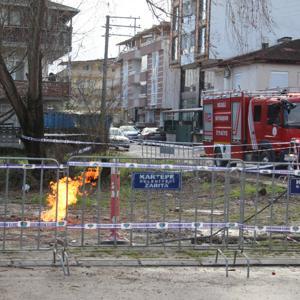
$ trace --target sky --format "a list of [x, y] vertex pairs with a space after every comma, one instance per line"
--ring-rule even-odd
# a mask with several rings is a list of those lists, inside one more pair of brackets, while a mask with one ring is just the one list
[[[103, 58], [104, 54], [104, 37], [105, 29], [103, 28], [105, 24], [105, 17], [107, 14], [115, 16], [132, 17], [138, 17], [142, 18], [136, 22], [142, 27], [138, 31], [142, 29], [148, 28], [157, 23], [157, 19], [153, 16], [147, 5], [145, 0], [62, 0], [54, 0], [57, 2], [80, 9], [80, 12], [73, 20], [73, 45], [72, 60], [88, 60], [92, 59]], [[117, 43], [128, 38], [126, 37], [110, 37], [109, 57], [113, 57], [118, 55], [119, 47], [116, 46]], [[134, 30], [130, 29], [111, 28], [111, 33], [116, 34], [132, 34]], [[112, 24], [125, 25], [133, 25], [133, 21], [116, 20], [112, 20]]]

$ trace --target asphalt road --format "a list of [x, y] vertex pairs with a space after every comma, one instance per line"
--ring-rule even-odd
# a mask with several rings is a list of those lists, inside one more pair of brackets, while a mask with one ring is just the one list
[[245, 269], [239, 269], [231, 270], [228, 278], [225, 277], [224, 269], [184, 268], [99, 268], [79, 268], [72, 268], [70, 277], [64, 277], [62, 271], [56, 268], [34, 268], [30, 269], [0, 268], [0, 299], [7, 300], [36, 300], [42, 300], [54, 299], [59, 300], [94, 299], [112, 299], [116, 300], [123, 299], [152, 299], [198, 299], [219, 300], [250, 299], [279, 300], [300, 299], [300, 269], [294, 268], [251, 268], [251, 278], [247, 280]]

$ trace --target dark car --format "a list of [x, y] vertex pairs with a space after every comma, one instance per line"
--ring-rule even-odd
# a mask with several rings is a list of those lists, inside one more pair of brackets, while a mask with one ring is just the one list
[[143, 140], [161, 141], [166, 141], [166, 135], [163, 131], [156, 127], [147, 127], [143, 129], [139, 137]]

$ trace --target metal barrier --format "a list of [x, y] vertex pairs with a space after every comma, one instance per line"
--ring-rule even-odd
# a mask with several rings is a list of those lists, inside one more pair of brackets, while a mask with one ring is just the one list
[[202, 143], [186, 143], [168, 142], [152, 141], [148, 140], [139, 142], [141, 146], [142, 150], [142, 158], [155, 158], [174, 159], [172, 158], [190, 159], [199, 158], [204, 155], [204, 151]]
[[[103, 247], [109, 244], [120, 247], [174, 248], [180, 250], [187, 248], [201, 250], [236, 250], [259, 249], [291, 251], [299, 249], [300, 220], [299, 197], [290, 193], [294, 188], [287, 188], [291, 178], [299, 173], [286, 169], [287, 165], [271, 164], [251, 164], [240, 161], [229, 161], [228, 167], [216, 167], [214, 159], [170, 159], [105, 157], [81, 157], [72, 157], [65, 166], [61, 166], [54, 160], [38, 159], [0, 158], [0, 178], [1, 182], [0, 201], [0, 219], [2, 250], [53, 250], [56, 254], [58, 248], [64, 249], [59, 257], [64, 265], [68, 257], [65, 253], [66, 248], [78, 248]], [[296, 183], [296, 188], [300, 189], [300, 182]]]
[[[50, 223], [43, 222], [42, 217], [42, 213], [46, 205], [46, 199], [48, 192], [49, 181], [58, 181], [63, 171], [56, 160], [50, 159], [18, 158], [10, 158], [2, 157], [0, 161], [0, 238], [1, 242], [0, 246], [3, 251], [15, 250], [46, 250], [53, 249], [58, 240], [65, 241], [64, 234], [64, 228], [62, 230], [57, 222], [57, 217], [54, 215], [54, 220]], [[57, 196], [54, 201], [59, 201]]]

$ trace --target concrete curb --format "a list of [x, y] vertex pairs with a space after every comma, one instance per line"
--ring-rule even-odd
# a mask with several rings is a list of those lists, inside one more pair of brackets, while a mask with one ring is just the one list
[[[210, 258], [198, 260], [190, 259], [114, 259], [93, 259], [79, 258], [77, 259], [71, 259], [69, 266], [72, 267], [225, 267], [226, 265], [225, 261], [221, 258], [216, 264], [214, 258]], [[0, 267], [30, 268], [41, 267], [60, 267], [60, 263], [53, 264], [51, 260], [16, 259], [0, 260]], [[264, 259], [250, 259], [250, 266], [263, 267], [282, 266], [280, 267], [295, 266], [300, 266], [300, 259], [282, 258], [268, 258]], [[246, 267], [247, 265], [245, 259], [237, 259], [235, 266], [238, 267]], [[233, 259], [228, 260], [230, 268], [233, 266]]]

